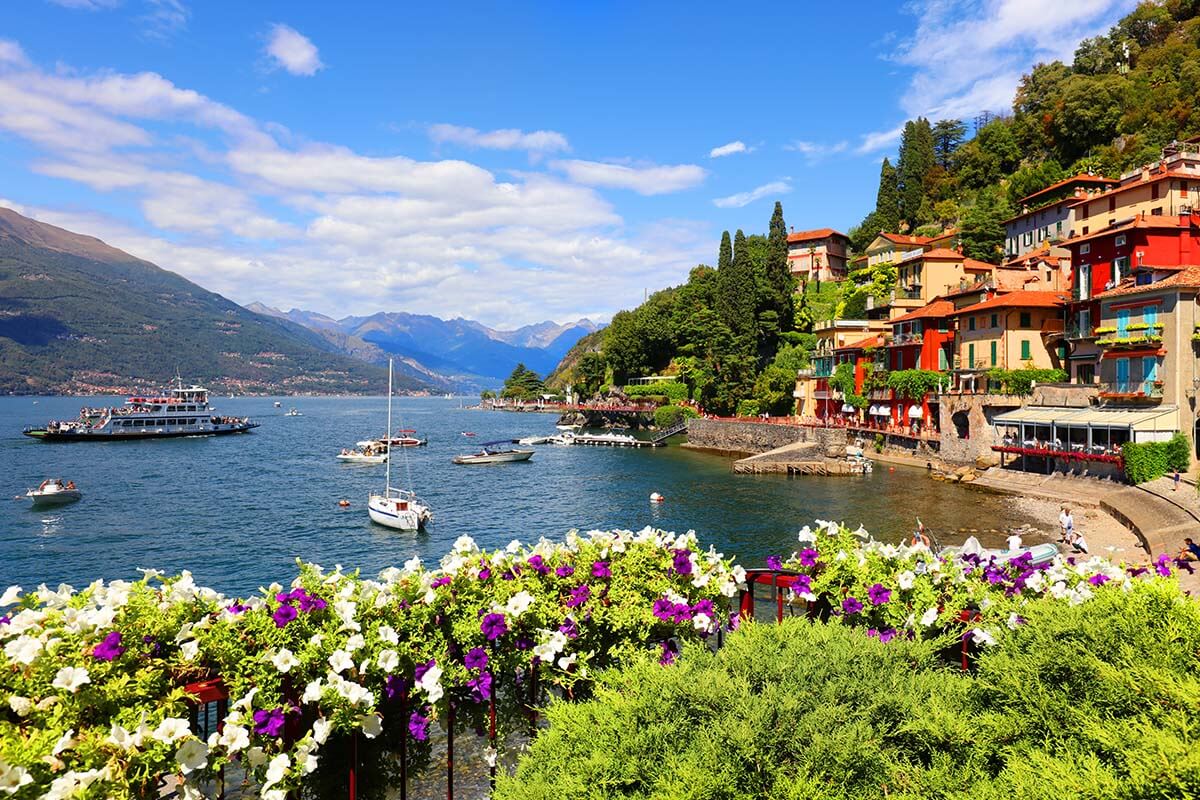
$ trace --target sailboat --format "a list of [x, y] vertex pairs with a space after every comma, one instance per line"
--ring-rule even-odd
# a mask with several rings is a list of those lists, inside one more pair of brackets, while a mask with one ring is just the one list
[[[413, 491], [392, 487], [390, 480], [391, 461], [390, 456], [390, 433], [392, 429], [392, 382], [393, 362], [389, 358], [389, 382], [387, 428], [389, 441], [385, 445], [386, 456], [385, 489], [382, 494], [372, 493], [368, 500], [368, 512], [371, 520], [378, 524], [398, 530], [415, 531], [424, 527], [433, 517], [431, 510], [418, 499]], [[407, 451], [402, 448], [407, 469]], [[411, 485], [411, 474], [408, 483]]]

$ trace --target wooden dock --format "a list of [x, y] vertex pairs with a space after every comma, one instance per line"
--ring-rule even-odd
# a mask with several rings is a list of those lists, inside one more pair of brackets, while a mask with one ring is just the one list
[[846, 461], [827, 460], [807, 461], [778, 461], [768, 460], [756, 461], [745, 459], [734, 463], [732, 471], [736, 474], [784, 474], [798, 476], [841, 476], [861, 474], [861, 471]]
[[573, 444], [577, 445], [596, 446], [629, 447], [657, 447], [665, 445], [665, 440], [643, 440], [634, 438], [622, 439], [616, 439], [598, 435], [576, 435], [573, 439]]

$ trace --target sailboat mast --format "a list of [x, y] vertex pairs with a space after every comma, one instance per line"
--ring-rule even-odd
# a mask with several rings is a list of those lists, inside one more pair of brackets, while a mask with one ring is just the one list
[[389, 358], [388, 406], [387, 421], [387, 428], [385, 436], [385, 453], [386, 457], [385, 476], [385, 496], [390, 496], [390, 470], [391, 464], [390, 451], [392, 432], [392, 380], [393, 360]]

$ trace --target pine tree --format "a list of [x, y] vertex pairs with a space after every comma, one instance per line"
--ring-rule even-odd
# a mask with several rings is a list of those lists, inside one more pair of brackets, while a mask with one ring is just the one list
[[932, 132], [937, 164], [947, 170], [951, 170], [953, 154], [963, 142], [966, 134], [966, 127], [959, 119], [939, 120], [933, 127]]
[[[888, 158], [884, 158], [881, 168], [874, 221], [888, 232], [897, 232], [900, 219], [900, 206], [897, 171], [891, 164]], [[874, 237], [879, 231], [872, 231], [870, 236]]]
[[721, 240], [717, 265], [718, 273], [732, 264], [732, 246], [730, 240], [730, 235], [728, 231], [724, 231]]
[[923, 117], [906, 123], [901, 141], [897, 171], [898, 175], [901, 219], [913, 226], [924, 199], [924, 191], [926, 176], [936, 163], [933, 133], [928, 120]]

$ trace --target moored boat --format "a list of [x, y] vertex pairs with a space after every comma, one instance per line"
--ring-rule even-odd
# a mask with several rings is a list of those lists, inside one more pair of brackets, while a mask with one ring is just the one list
[[421, 439], [414, 436], [416, 430], [410, 429], [405, 429], [395, 432], [403, 435], [393, 435], [389, 438], [385, 436], [378, 439], [360, 441], [356, 443], [359, 447], [373, 446], [378, 448], [387, 447], [395, 448], [404, 447], [416, 447], [428, 445], [428, 439]]
[[26, 497], [31, 499], [33, 508], [48, 507], [62, 505], [80, 500], [83, 495], [76, 487], [73, 481], [63, 482], [59, 479], [47, 479], [41, 483], [37, 489], [27, 490]]
[[128, 398], [123, 406], [110, 408], [82, 408], [77, 419], [69, 421], [52, 421], [43, 428], [26, 427], [24, 435], [43, 441], [102, 441], [193, 436], [208, 436], [248, 432], [260, 424], [247, 418], [219, 416], [208, 403], [208, 390], [197, 385], [186, 387], [177, 380], [177, 386], [162, 396], [137, 396]]
[[293, 407], [289, 409], [289, 411], [284, 414], [284, 416], [293, 417], [303, 416], [303, 414]]
[[[382, 443], [387, 464], [385, 475], [385, 488], [382, 494], [372, 492], [368, 498], [368, 514], [370, 519], [377, 524], [398, 530], [416, 531], [422, 528], [434, 518], [430, 508], [418, 499], [414, 491], [392, 487], [390, 481], [391, 468], [390, 455], [392, 438], [386, 436]], [[387, 431], [392, 432], [392, 384], [393, 362], [389, 358], [389, 382]], [[408, 467], [407, 452], [403, 450], [406, 468]], [[406, 434], [412, 431], [401, 431]]]
[[337, 456], [337, 460], [347, 463], [376, 464], [384, 463], [389, 459], [386, 453], [363, 450], [356, 450], [344, 449]]
[[984, 548], [975, 536], [971, 536], [960, 546], [949, 546], [938, 551], [940, 555], [973, 555], [985, 560], [992, 558], [1002, 561], [1007, 561], [1028, 555], [1031, 565], [1049, 564], [1058, 553], [1058, 548], [1054, 543], [1046, 542], [1024, 547], [1014, 550]]
[[490, 464], [523, 461], [528, 461], [536, 451], [530, 450], [500, 449], [501, 445], [508, 444], [510, 440], [498, 440], [491, 442], [483, 443], [478, 453], [455, 456], [452, 460], [453, 463], [462, 465], [473, 464]]

